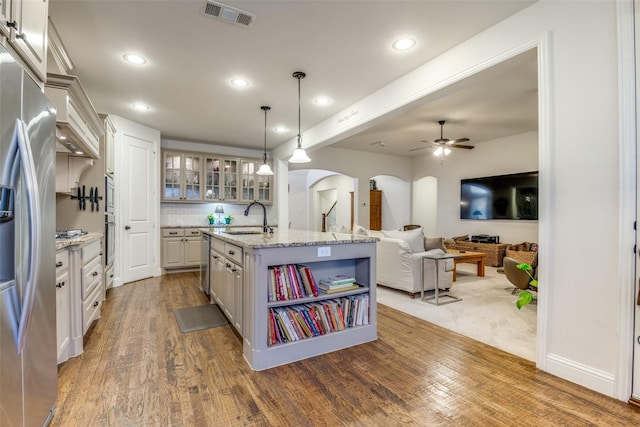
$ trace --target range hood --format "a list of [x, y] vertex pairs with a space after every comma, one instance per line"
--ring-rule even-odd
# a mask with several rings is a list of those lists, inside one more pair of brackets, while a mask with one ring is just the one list
[[45, 85], [45, 94], [55, 104], [57, 112], [57, 127], [56, 131], [58, 152], [65, 152], [95, 159], [99, 159], [99, 141], [104, 132], [103, 122], [99, 117], [80, 82], [76, 76], [48, 73]]

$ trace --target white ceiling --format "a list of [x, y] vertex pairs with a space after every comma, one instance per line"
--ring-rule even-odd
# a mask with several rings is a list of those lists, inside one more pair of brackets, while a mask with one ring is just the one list
[[[98, 112], [115, 114], [159, 130], [164, 138], [261, 149], [264, 141], [264, 114], [260, 106], [269, 104], [267, 145], [270, 150], [297, 134], [298, 90], [293, 71], [304, 71], [308, 76], [301, 81], [302, 132], [328, 118], [463, 41], [528, 6], [534, 1], [479, 0], [461, 1], [324, 1], [302, 0], [280, 1], [225, 1], [221, 2], [256, 15], [253, 25], [247, 28], [212, 19], [200, 13], [204, 0], [143, 0], [139, 1], [93, 0], [81, 1], [51, 0], [48, 12], [75, 66], [70, 72], [78, 76]], [[407, 151], [425, 144], [418, 141], [439, 138], [438, 120], [446, 119], [445, 138], [470, 137], [470, 144], [537, 129], [536, 57], [535, 51], [476, 75], [422, 101], [368, 130], [335, 145], [401, 155], [414, 155]], [[403, 35], [416, 39], [416, 47], [408, 52], [395, 52], [390, 44]], [[136, 53], [147, 58], [147, 65], [133, 66], [121, 59], [124, 53]], [[245, 89], [236, 89], [228, 83], [235, 77], [244, 77], [252, 83]], [[142, 113], [131, 110], [133, 102], [149, 103], [152, 110]], [[312, 101], [321, 94], [332, 99], [328, 106], [318, 106]], [[280, 135], [271, 130], [278, 124], [290, 130]], [[370, 143], [384, 140], [385, 146]]]

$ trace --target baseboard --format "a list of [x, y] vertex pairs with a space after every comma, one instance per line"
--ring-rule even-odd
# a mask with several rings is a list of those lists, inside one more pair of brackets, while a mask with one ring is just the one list
[[548, 354], [546, 360], [545, 370], [549, 373], [606, 395], [615, 398], [615, 378], [612, 374], [601, 371], [554, 354]]

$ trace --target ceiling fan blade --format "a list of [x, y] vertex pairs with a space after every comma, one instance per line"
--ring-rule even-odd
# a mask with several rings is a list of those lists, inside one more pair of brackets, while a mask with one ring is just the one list
[[412, 152], [411, 151], [423, 150], [421, 149], [432, 148], [430, 147], [418, 147], [420, 148], [416, 148], [408, 150], [408, 151]]
[[450, 148], [457, 148], [468, 149], [472, 149], [475, 147], [470, 145], [464, 145], [456, 144], [454, 145], [447, 146]]
[[468, 138], [458, 138], [460, 139], [451, 140], [447, 141], [447, 144], [450, 145], [455, 144], [461, 142], [466, 142], [471, 140]]

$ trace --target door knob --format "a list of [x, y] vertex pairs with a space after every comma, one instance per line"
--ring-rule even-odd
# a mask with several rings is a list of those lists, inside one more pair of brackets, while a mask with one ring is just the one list
[[125, 230], [130, 230], [131, 228], [128, 224], [126, 227], [125, 225]]

